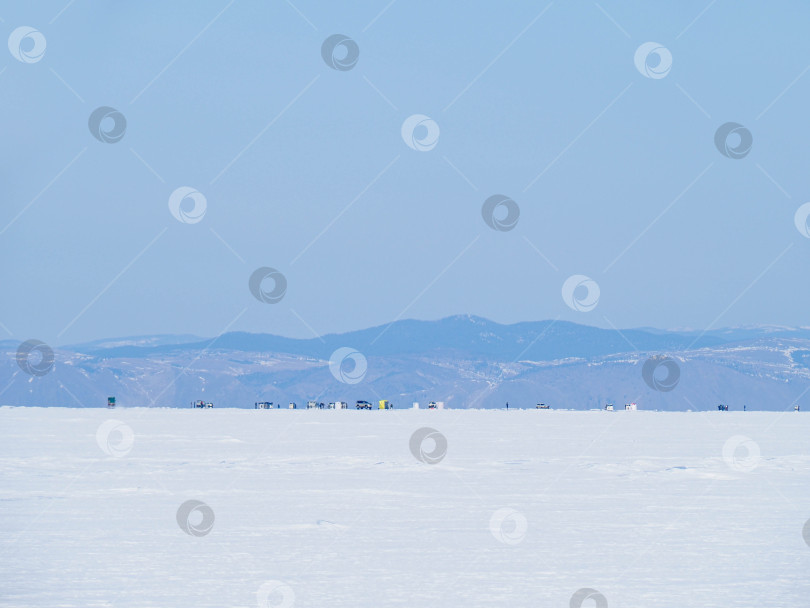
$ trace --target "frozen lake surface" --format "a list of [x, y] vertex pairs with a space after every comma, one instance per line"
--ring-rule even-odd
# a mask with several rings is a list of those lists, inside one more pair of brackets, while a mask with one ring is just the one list
[[810, 417], [803, 413], [719, 412], [700, 413], [520, 411], [343, 411], [6, 408], [0, 408], [0, 551], [3, 557], [0, 604], [17, 607], [225, 607], [229, 606], [312, 607], [454, 606], [568, 607], [587, 595], [581, 606], [640, 607], [780, 607], [807, 605], [810, 597], [810, 525]]

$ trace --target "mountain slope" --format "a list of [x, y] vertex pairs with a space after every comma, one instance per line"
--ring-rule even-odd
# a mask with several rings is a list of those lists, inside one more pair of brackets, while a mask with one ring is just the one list
[[[402, 320], [385, 326], [309, 339], [294, 339], [271, 335], [231, 332], [209, 340], [191, 336], [152, 336], [103, 340], [56, 349], [54, 368], [44, 376], [29, 376], [15, 364], [16, 341], [2, 341], [0, 348], [6, 353], [0, 372], [6, 378], [0, 403], [12, 405], [62, 405], [95, 407], [105, 405], [107, 396], [115, 395], [120, 405], [185, 406], [199, 397], [223, 406], [252, 407], [255, 401], [288, 402], [391, 399], [401, 408], [415, 401], [445, 401], [449, 407], [503, 407], [507, 400], [514, 407], [532, 407], [541, 401], [560, 408], [587, 409], [603, 406], [605, 402], [639, 402], [641, 408], [675, 410], [715, 408], [717, 403], [777, 410], [788, 408], [810, 385], [810, 330], [768, 327], [723, 329], [705, 332], [640, 329], [606, 330], [557, 320], [503, 325], [474, 316], [457, 316], [435, 321]], [[340, 383], [329, 369], [329, 358], [342, 346], [360, 351], [369, 365], [361, 383]], [[653, 380], [642, 375], [643, 364], [651, 356], [671, 356], [679, 375], [672, 390], [656, 390]], [[666, 372], [664, 367], [655, 370], [659, 381]]]

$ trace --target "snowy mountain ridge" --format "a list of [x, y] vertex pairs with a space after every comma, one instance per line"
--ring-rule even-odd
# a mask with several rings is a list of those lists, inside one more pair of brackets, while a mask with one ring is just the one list
[[[593, 409], [608, 403], [638, 402], [642, 408], [667, 410], [714, 409], [719, 402], [740, 408], [783, 410], [804, 399], [810, 380], [810, 329], [766, 326], [682, 332], [644, 329], [609, 330], [562, 321], [540, 321], [503, 325], [478, 317], [461, 315], [435, 321], [401, 320], [385, 326], [306, 339], [232, 331], [212, 339], [180, 334], [107, 339], [55, 348], [53, 368], [41, 376], [29, 376], [16, 362], [17, 341], [3, 341], [0, 347], [6, 354], [1, 373], [7, 378], [0, 404], [17, 405], [103, 407], [107, 396], [116, 396], [120, 405], [184, 407], [197, 398], [212, 401], [218, 406], [252, 407], [255, 401], [272, 401], [286, 407], [289, 402], [390, 399], [401, 408], [414, 402], [445, 401], [452, 408], [501, 408], [508, 401], [516, 407], [533, 407], [540, 402], [567, 409]], [[366, 365], [361, 378], [342, 378], [333, 359], [344, 349], [358, 353]]]

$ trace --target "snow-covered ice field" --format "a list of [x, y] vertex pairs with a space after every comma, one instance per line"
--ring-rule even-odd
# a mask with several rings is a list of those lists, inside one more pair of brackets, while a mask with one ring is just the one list
[[[0, 598], [3, 606], [312, 607], [455, 606], [568, 607], [578, 589], [594, 589], [582, 606], [639, 607], [804, 607], [810, 600], [810, 529], [802, 531], [810, 516], [810, 416], [800, 413], [719, 412], [701, 413], [521, 411], [343, 411], [6, 408], [0, 408], [0, 551], [3, 555]], [[420, 443], [411, 436], [425, 426], [441, 433]]]

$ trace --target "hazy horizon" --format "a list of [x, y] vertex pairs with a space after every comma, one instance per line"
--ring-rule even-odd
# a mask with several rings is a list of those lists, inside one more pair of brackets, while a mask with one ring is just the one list
[[[562, 322], [609, 331], [643, 331], [677, 333], [692, 333], [705, 331], [705, 328], [695, 327], [679, 327], [667, 328], [647, 326], [623, 327], [602, 327], [575, 320], [550, 319], [521, 320], [509, 323], [501, 323], [492, 319], [470, 314], [454, 314], [443, 317], [432, 319], [403, 318], [398, 320], [404, 322], [415, 322], [434, 323], [456, 318], [477, 318], [498, 325], [506, 327], [523, 324], [558, 323]], [[155, 337], [185, 337], [206, 340], [223, 334], [202, 335], [177, 332], [175, 333], [149, 333], [92, 337], [80, 342], [65, 342], [51, 345], [58, 348], [87, 343]], [[383, 328], [390, 323], [383, 323], [378, 325], [350, 328], [345, 331], [306, 336], [288, 335], [280, 333], [234, 329], [222, 333], [230, 333], [239, 332], [253, 334], [264, 334], [288, 339], [303, 340], [316, 339], [331, 335], [340, 335], [372, 329]], [[769, 323], [760, 323], [731, 326], [720, 326], [712, 328], [708, 331], [719, 332], [730, 330], [758, 329], [809, 330], [810, 326], [799, 326], [781, 325]]]

